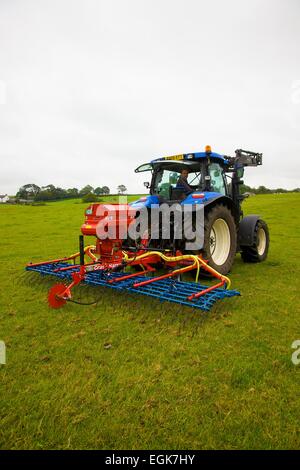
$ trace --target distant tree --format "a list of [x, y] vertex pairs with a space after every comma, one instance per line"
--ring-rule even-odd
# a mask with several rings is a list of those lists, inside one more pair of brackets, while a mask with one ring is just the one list
[[246, 192], [253, 192], [252, 188], [251, 187], [244, 184], [240, 185], [240, 190], [241, 194], [245, 193]]
[[22, 199], [35, 199], [36, 195], [40, 192], [41, 188], [35, 184], [26, 184], [19, 189], [16, 195], [17, 198]]
[[94, 189], [94, 193], [97, 195], [107, 195], [111, 192], [110, 191], [109, 187], [105, 186], [101, 187], [98, 187]]
[[122, 185], [119, 185], [117, 188], [119, 194], [124, 194], [127, 190], [126, 186]]
[[64, 199], [68, 197], [67, 191], [64, 189], [59, 187], [55, 187], [55, 186], [51, 184], [41, 188], [41, 191], [35, 196], [34, 200], [36, 201], [57, 200]]
[[49, 191], [45, 190], [41, 190], [36, 196], [34, 200], [37, 201], [48, 201], [53, 200], [53, 194]]
[[273, 191], [276, 193], [286, 193], [289, 191], [283, 188], [277, 188], [277, 189]]
[[82, 202], [84, 203], [93, 202], [97, 202], [98, 200], [98, 196], [93, 193], [89, 193], [85, 194], [82, 198]]
[[79, 196], [79, 192], [77, 188], [71, 188], [67, 189], [67, 197], [72, 198], [77, 198]]
[[103, 186], [102, 189], [104, 195], [106, 195], [110, 194], [110, 188], [106, 186]]
[[103, 193], [103, 189], [102, 187], [98, 187], [94, 189], [94, 194], [99, 195], [105, 194]]
[[266, 194], [271, 192], [272, 191], [264, 186], [260, 186], [254, 191], [258, 194]]
[[93, 193], [94, 191], [93, 187], [89, 185], [88, 185], [84, 187], [80, 190], [79, 195], [82, 196], [87, 195], [85, 194]]
[[65, 199], [67, 196], [67, 191], [65, 189], [58, 187], [56, 188], [55, 189], [54, 194], [54, 198], [57, 199]]
[[52, 184], [48, 184], [50, 185], [43, 186], [41, 187], [41, 191], [36, 195], [35, 200], [36, 201], [40, 201], [55, 200], [56, 198], [56, 187]]
[[54, 193], [56, 188], [53, 184], [48, 184], [50, 185], [43, 186], [42, 185], [41, 190], [50, 191], [52, 193]]

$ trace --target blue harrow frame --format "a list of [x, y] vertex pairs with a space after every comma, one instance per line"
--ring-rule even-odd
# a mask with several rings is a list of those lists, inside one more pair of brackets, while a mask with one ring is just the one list
[[[82, 283], [93, 286], [107, 287], [122, 292], [126, 291], [132, 293], [152, 297], [159, 300], [178, 304], [190, 307], [204, 311], [209, 311], [216, 301], [227, 298], [240, 295], [239, 291], [220, 288], [214, 289], [200, 297], [196, 297], [190, 300], [188, 298], [202, 291], [207, 290], [208, 286], [193, 282], [187, 282], [180, 280], [168, 278], [169, 279], [159, 279], [154, 282], [145, 285], [144, 281], [151, 278], [142, 274], [137, 276], [133, 279], [127, 279], [116, 282], [111, 282], [119, 278], [124, 277], [124, 273], [109, 273], [103, 270], [98, 270], [90, 272], [86, 272]], [[72, 280], [72, 275], [79, 272], [78, 266], [73, 267], [69, 263], [63, 262], [50, 263], [39, 265], [27, 266], [25, 270], [39, 273], [44, 276], [55, 276], [63, 281], [68, 282]], [[144, 284], [139, 287], [134, 287], [135, 284], [140, 282]], [[71, 268], [65, 271], [56, 271], [61, 268]]]

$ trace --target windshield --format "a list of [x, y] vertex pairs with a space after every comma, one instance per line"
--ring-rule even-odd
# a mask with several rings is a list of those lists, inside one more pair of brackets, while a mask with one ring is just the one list
[[[176, 171], [167, 169], [159, 169], [155, 174], [153, 189], [154, 194], [159, 195], [167, 199], [173, 199], [172, 195], [176, 190], [179, 191], [184, 192], [180, 183], [181, 173], [180, 168]], [[191, 187], [191, 191], [196, 190], [200, 190], [201, 186], [201, 174], [200, 170], [198, 171], [190, 171], [187, 175], [187, 184]]]

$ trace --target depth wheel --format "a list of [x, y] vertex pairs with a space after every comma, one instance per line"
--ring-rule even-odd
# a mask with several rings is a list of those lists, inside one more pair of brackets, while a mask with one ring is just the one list
[[65, 290], [66, 290], [66, 286], [64, 284], [61, 283], [57, 284], [51, 287], [48, 293], [48, 303], [51, 308], [57, 309], [62, 307], [66, 303], [66, 299], [65, 299], [61, 297]]

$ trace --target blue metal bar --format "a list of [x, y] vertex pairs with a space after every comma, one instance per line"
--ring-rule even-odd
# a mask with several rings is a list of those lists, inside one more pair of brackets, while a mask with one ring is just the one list
[[[241, 295], [237, 290], [227, 290], [220, 288], [214, 290], [198, 298], [188, 301], [187, 299], [191, 294], [196, 293], [207, 288], [208, 286], [192, 282], [178, 281], [170, 278], [159, 280], [154, 283], [134, 288], [133, 284], [144, 281], [149, 277], [142, 275], [132, 279], [128, 279], [114, 283], [107, 283], [108, 280], [124, 276], [124, 272], [109, 274], [99, 270], [86, 273], [85, 280], [85, 284], [110, 288], [121, 291], [126, 291], [159, 299], [161, 301], [165, 301], [200, 309], [205, 311], [209, 311], [213, 304], [218, 300], [234, 296]], [[71, 274], [80, 270], [75, 265], [72, 270], [53, 272], [58, 268], [70, 266], [70, 264], [65, 262], [58, 263], [36, 266], [27, 266], [26, 270], [40, 273], [42, 275], [50, 275], [55, 276], [61, 279], [72, 280]]]

